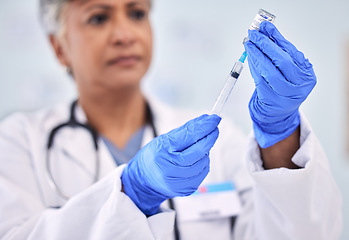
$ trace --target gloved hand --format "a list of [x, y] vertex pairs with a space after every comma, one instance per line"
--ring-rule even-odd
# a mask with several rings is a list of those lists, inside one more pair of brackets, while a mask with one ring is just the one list
[[187, 196], [193, 193], [199, 186], [209, 172], [209, 152], [218, 137], [219, 132], [217, 127], [221, 119], [218, 115], [203, 115], [188, 122], [184, 125], [154, 139], [138, 152], [125, 168], [121, 177], [123, 185], [124, 191], [145, 215], [153, 215], [159, 210], [159, 206], [164, 200], [179, 196]]
[[299, 108], [301, 104], [308, 96], [316, 84], [316, 77], [312, 65], [297, 48], [284, 38], [272, 23], [265, 21], [260, 24], [260, 30], [249, 30], [249, 40], [245, 44], [245, 49], [248, 55], [248, 60], [250, 71], [255, 83], [255, 90], [249, 103], [250, 114], [253, 122], [253, 126], [256, 139], [261, 148], [265, 148], [269, 147], [291, 135], [300, 124]]

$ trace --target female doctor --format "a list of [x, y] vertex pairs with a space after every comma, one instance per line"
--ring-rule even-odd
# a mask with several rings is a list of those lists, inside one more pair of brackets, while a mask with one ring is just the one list
[[[150, 64], [152, 52], [152, 36], [149, 18], [151, 4], [149, 0], [41, 0], [40, 5], [43, 22], [53, 48], [61, 64], [66, 67], [77, 84], [79, 96], [77, 101], [29, 114], [17, 113], [4, 120], [0, 126], [0, 238], [5, 239], [263, 239], [337, 239], [341, 229], [341, 197], [331, 176], [326, 157], [306, 120], [299, 113], [298, 108], [314, 87], [316, 80], [312, 67], [308, 60], [269, 23], [262, 23], [259, 31], [249, 31], [249, 41], [244, 45], [248, 54], [250, 70], [257, 86], [249, 105], [255, 133], [247, 143], [238, 129], [223, 120], [220, 125], [221, 133], [218, 139], [218, 125], [221, 119], [215, 115], [203, 115], [188, 121], [193, 116], [170, 108], [141, 93], [140, 82]], [[214, 193], [191, 195], [201, 185], [204, 192], [215, 188]], [[247, 160], [250, 173], [244, 168]]]

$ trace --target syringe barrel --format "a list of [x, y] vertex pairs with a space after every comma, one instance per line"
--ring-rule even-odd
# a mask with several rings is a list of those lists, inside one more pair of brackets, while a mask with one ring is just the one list
[[229, 96], [231, 92], [234, 87], [237, 80], [237, 78], [231, 76], [231, 74], [230, 74], [227, 79], [225, 83], [224, 87], [221, 92], [214, 105], [211, 112], [214, 114], [220, 115], [221, 111]]
[[234, 65], [231, 71], [230, 76], [233, 77], [238, 78], [242, 71], [243, 67], [243, 63], [239, 61], [237, 61]]

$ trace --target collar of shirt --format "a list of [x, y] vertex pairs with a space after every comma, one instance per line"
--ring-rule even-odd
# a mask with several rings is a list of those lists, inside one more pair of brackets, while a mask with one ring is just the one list
[[126, 145], [124, 149], [122, 149], [118, 147], [109, 140], [103, 136], [102, 137], [103, 142], [104, 142], [111, 154], [114, 160], [117, 165], [121, 165], [129, 162], [136, 154], [141, 148], [142, 141], [145, 127], [142, 127], [136, 132], [132, 135], [130, 139]]

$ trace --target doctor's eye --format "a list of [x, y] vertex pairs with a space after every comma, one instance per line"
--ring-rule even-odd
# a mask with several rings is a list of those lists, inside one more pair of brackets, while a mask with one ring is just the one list
[[88, 19], [88, 23], [94, 25], [101, 25], [106, 22], [109, 18], [110, 17], [106, 14], [98, 14], [94, 15]]
[[144, 10], [133, 10], [129, 12], [129, 17], [135, 20], [141, 20], [145, 19], [146, 15], [147, 17], [147, 12]]

